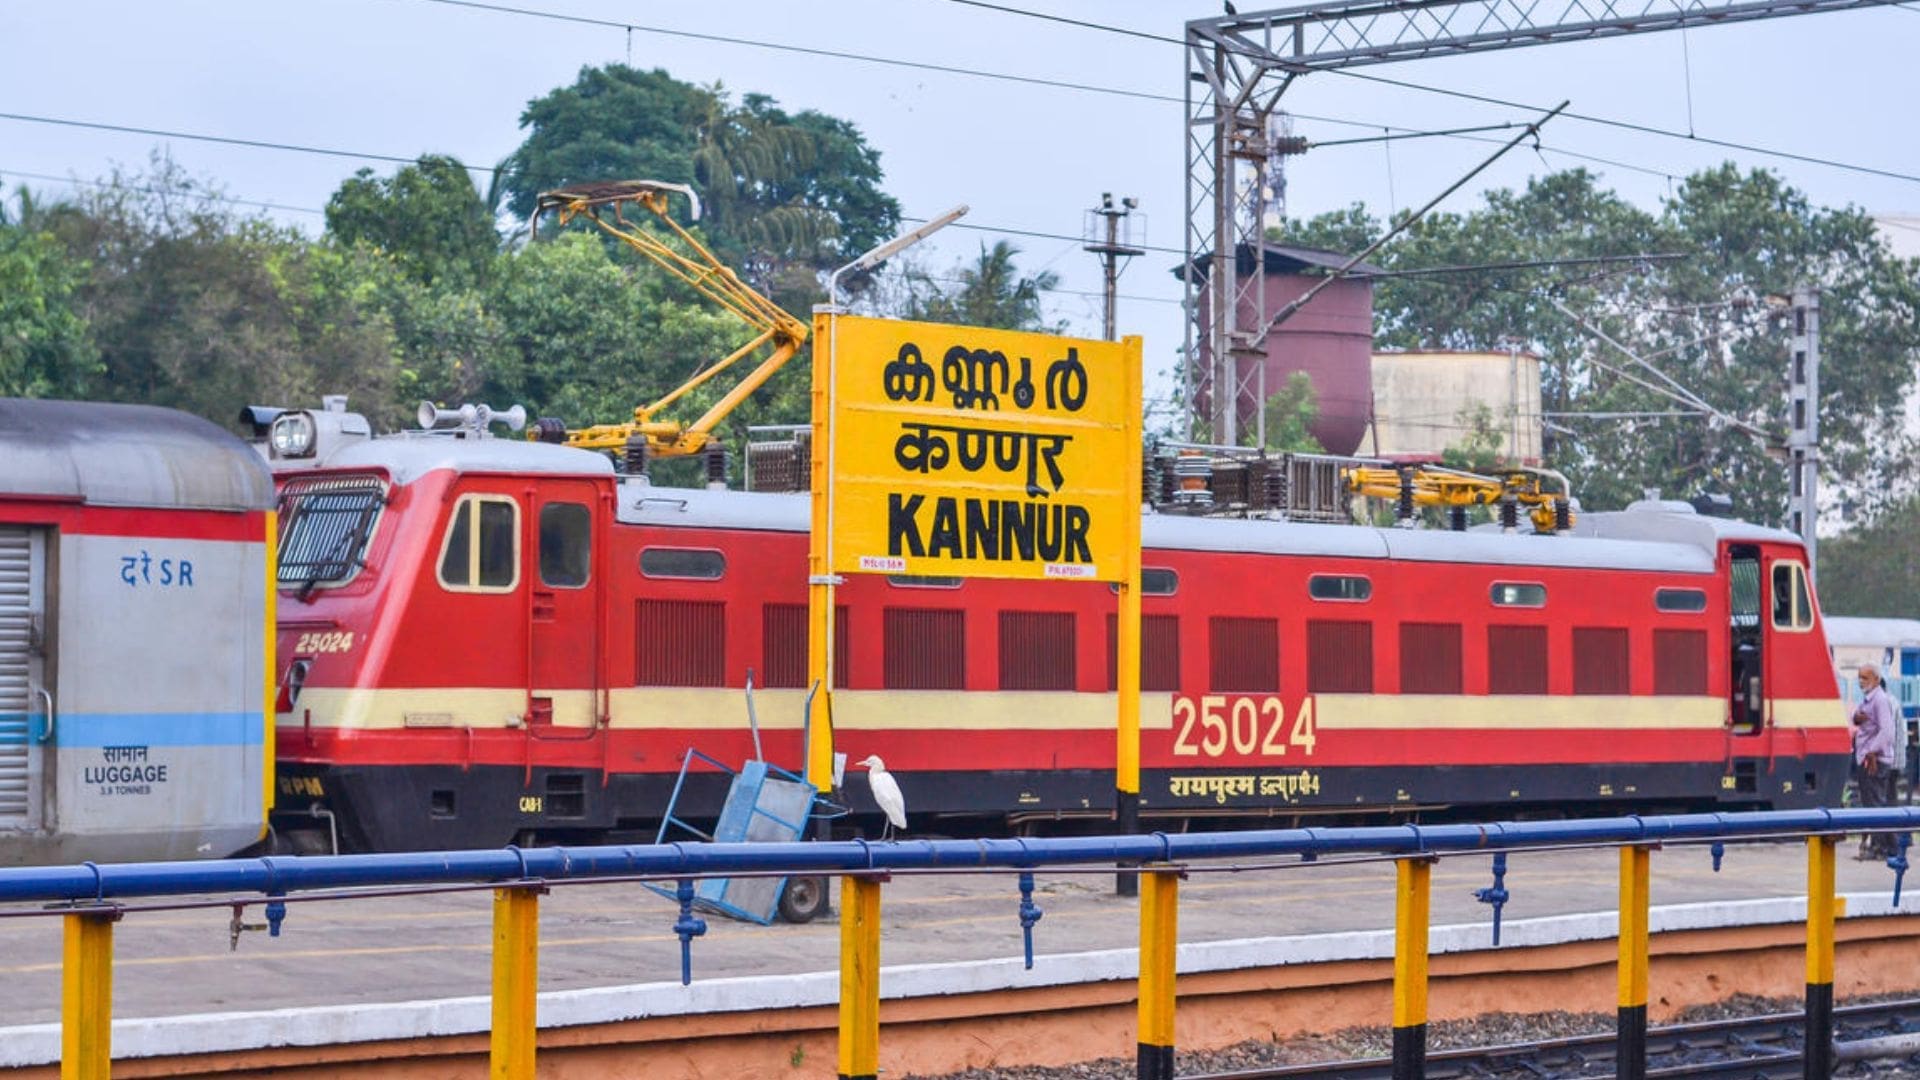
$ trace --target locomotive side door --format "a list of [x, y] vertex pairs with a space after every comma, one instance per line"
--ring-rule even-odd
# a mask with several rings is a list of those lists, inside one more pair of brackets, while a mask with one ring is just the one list
[[53, 733], [54, 706], [47, 668], [47, 530], [0, 524], [0, 832], [33, 831], [42, 825], [43, 746]]
[[1736, 544], [1728, 546], [1730, 603], [1729, 666], [1730, 727], [1734, 734], [1753, 735], [1764, 730], [1766, 696], [1764, 654], [1762, 569], [1760, 550], [1757, 546]]
[[604, 673], [601, 653], [606, 585], [601, 563], [606, 511], [602, 504], [603, 486], [589, 480], [542, 480], [530, 493], [526, 563], [529, 641], [527, 731], [536, 739], [591, 738], [603, 714]]

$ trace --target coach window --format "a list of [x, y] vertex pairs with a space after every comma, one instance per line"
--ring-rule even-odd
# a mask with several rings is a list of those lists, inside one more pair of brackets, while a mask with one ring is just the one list
[[1359, 602], [1369, 600], [1371, 593], [1371, 580], [1365, 576], [1351, 575], [1315, 575], [1309, 578], [1309, 594], [1314, 600]]
[[586, 585], [589, 577], [591, 540], [590, 513], [585, 505], [573, 503], [549, 503], [541, 507], [539, 522], [539, 560], [541, 581], [546, 586], [562, 588], [577, 588]]
[[443, 545], [439, 574], [440, 583], [451, 591], [508, 592], [517, 585], [520, 537], [517, 503], [509, 497], [486, 495], [466, 495], [457, 503], [450, 519]]
[[1544, 585], [1532, 583], [1497, 582], [1491, 586], [1490, 596], [1492, 603], [1497, 606], [1512, 607], [1544, 607], [1546, 600], [1546, 591]]
[[724, 554], [718, 550], [657, 547], [649, 547], [642, 550], [639, 560], [640, 572], [648, 578], [671, 578], [701, 580], [717, 580], [724, 576], [726, 562]]
[[[1178, 583], [1178, 573], [1170, 568], [1144, 567], [1141, 571], [1141, 595], [1146, 596], [1169, 596], [1177, 593]], [[1109, 591], [1117, 594], [1119, 590], [1119, 583], [1109, 583]]]
[[1656, 609], [1663, 612], [1684, 613], [1697, 613], [1705, 610], [1707, 603], [1706, 592], [1698, 589], [1672, 588], [1658, 588], [1655, 594]]
[[1813, 621], [1812, 606], [1807, 586], [1804, 566], [1797, 562], [1776, 562], [1772, 568], [1772, 622], [1776, 629], [1792, 631], [1804, 631], [1811, 628]]

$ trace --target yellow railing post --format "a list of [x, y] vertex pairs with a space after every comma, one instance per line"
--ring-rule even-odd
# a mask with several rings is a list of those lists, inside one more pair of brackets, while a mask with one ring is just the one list
[[1431, 858], [1421, 856], [1397, 859], [1392, 1076], [1397, 1080], [1420, 1080], [1425, 1074], [1430, 908]]
[[1137, 1070], [1138, 1080], [1172, 1080], [1174, 1068], [1178, 886], [1179, 871], [1146, 869], [1141, 872], [1138, 1013]]
[[490, 1080], [534, 1080], [537, 1032], [538, 936], [538, 904], [541, 887], [521, 885], [494, 889], [492, 957], [493, 965], [490, 1058]]
[[1642, 845], [1621, 846], [1618, 951], [1618, 1003], [1616, 1041], [1616, 1076], [1625, 1080], [1642, 1080], [1646, 1073], [1649, 978], [1650, 847]]
[[878, 877], [850, 875], [843, 878], [841, 905], [841, 967], [838, 1043], [838, 1080], [875, 1080], [878, 1074], [880, 935], [880, 899], [881, 881]]
[[1824, 1080], [1831, 1075], [1833, 1066], [1833, 1041], [1835, 914], [1835, 869], [1837, 836], [1808, 836], [1808, 888], [1805, 1018], [1806, 1033], [1803, 1074], [1809, 1080]]
[[117, 909], [79, 910], [64, 916], [61, 1080], [108, 1080], [111, 1068], [111, 1025], [113, 926], [118, 917]]

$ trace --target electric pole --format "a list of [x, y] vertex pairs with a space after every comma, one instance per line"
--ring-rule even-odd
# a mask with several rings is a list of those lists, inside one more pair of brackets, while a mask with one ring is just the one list
[[1809, 575], [1813, 576], [1817, 563], [1817, 543], [1819, 443], [1818, 377], [1819, 359], [1819, 292], [1812, 285], [1797, 285], [1791, 295], [1789, 354], [1789, 426], [1787, 445], [1790, 474], [1789, 529], [1801, 536], [1807, 549]]
[[1121, 260], [1144, 254], [1144, 215], [1139, 219], [1143, 226], [1136, 232], [1133, 212], [1138, 208], [1138, 199], [1125, 196], [1117, 208], [1111, 193], [1102, 193], [1100, 206], [1088, 211], [1083, 231], [1083, 249], [1099, 256], [1104, 270], [1104, 339], [1111, 341], [1116, 340], [1117, 280], [1124, 265]]

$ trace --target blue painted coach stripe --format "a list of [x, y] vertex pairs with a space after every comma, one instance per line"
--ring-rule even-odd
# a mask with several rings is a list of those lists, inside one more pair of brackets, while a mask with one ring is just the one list
[[[71, 748], [141, 745], [149, 746], [260, 746], [264, 740], [264, 715], [260, 711], [221, 713], [57, 713], [54, 745]], [[45, 729], [45, 713], [0, 714], [0, 746], [41, 739]]]

